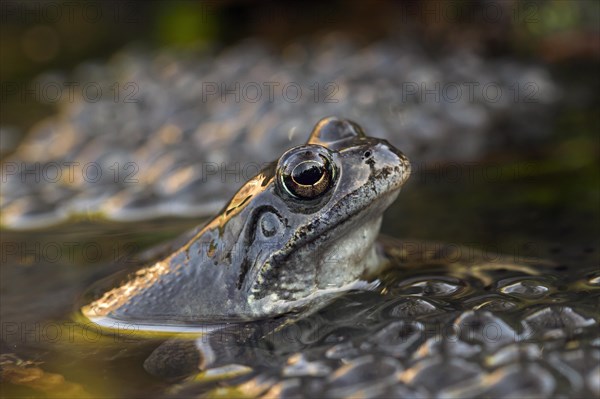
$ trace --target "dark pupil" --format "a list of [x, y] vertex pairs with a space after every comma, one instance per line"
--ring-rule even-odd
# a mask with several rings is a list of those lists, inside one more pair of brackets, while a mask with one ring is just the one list
[[295, 167], [292, 173], [292, 177], [294, 181], [298, 184], [303, 185], [313, 185], [318, 182], [321, 178], [324, 172], [324, 170], [322, 166], [314, 162], [303, 162]]

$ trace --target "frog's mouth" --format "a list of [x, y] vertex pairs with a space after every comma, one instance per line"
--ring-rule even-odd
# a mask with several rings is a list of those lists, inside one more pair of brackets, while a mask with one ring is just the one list
[[383, 212], [395, 201], [408, 174], [406, 170], [385, 170], [380, 171], [369, 183], [350, 193], [327, 209], [319, 218], [319, 224], [305, 226], [305, 231], [312, 232], [303, 240], [299, 240], [294, 248], [275, 252], [248, 280], [252, 300], [266, 299], [260, 303], [263, 311], [267, 314], [275, 301], [281, 310], [282, 302], [289, 308], [300, 306], [310, 298], [315, 298], [323, 294], [342, 291], [362, 286], [371, 279], [382, 263], [375, 250], [374, 243], [378, 235]]
[[[378, 199], [381, 203], [376, 206], [383, 210], [378, 214], [368, 207], [350, 216], [335, 228], [331, 228], [304, 244], [284, 259], [265, 264], [253, 284], [250, 304], [258, 315], [267, 316], [306, 309], [316, 303], [323, 303], [343, 292], [355, 289], [373, 289], [377, 287], [376, 275], [383, 263], [378, 254], [374, 243], [378, 235], [382, 218], [382, 212], [399, 195], [397, 191]], [[356, 229], [357, 222], [361, 226]]]
[[[403, 185], [407, 179], [410, 172], [410, 166], [406, 163], [403, 170], [399, 167], [391, 167], [383, 169], [371, 179], [371, 183], [363, 186], [352, 192], [347, 194], [333, 205], [318, 218], [320, 229], [312, 224], [306, 225], [306, 230], [314, 232], [307, 236], [304, 242], [299, 242], [298, 247], [301, 248], [321, 243], [344, 240], [351, 231], [362, 225], [369, 225], [369, 221], [381, 219], [383, 213], [397, 198]], [[280, 254], [287, 257], [292, 251]], [[376, 225], [375, 230], [379, 231], [379, 224]], [[398, 176], [398, 178], [390, 178], [390, 176]], [[329, 223], [325, 221], [334, 221]]]

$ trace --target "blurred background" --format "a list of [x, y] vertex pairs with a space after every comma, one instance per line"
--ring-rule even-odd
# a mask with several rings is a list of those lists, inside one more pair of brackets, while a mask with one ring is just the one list
[[[210, 182], [197, 163], [233, 161], [262, 164], [275, 158], [288, 146], [303, 142], [313, 124], [321, 117], [332, 114], [356, 119], [371, 135], [386, 137], [408, 154], [416, 170], [411, 183], [420, 189], [408, 189], [396, 220], [384, 229], [398, 236], [408, 232], [428, 238], [472, 237], [472, 231], [488, 231], [492, 242], [507, 229], [518, 236], [528, 228], [559, 241], [564, 231], [578, 231], [595, 240], [598, 236], [598, 116], [599, 6], [595, 1], [442, 1], [378, 2], [376, 6], [360, 1], [316, 2], [228, 1], [110, 2], [3, 2], [1, 36], [2, 108], [0, 118], [3, 163], [2, 226], [15, 228], [42, 227], [62, 222], [77, 213], [93, 218], [98, 212], [118, 221], [150, 219], [154, 216], [210, 216], [246, 178]], [[123, 168], [133, 161], [139, 181], [133, 186], [34, 181], [7, 167], [7, 162], [20, 167], [22, 161], [41, 164], [69, 161], [95, 161], [108, 168], [116, 159]], [[263, 83], [272, 80], [284, 84], [297, 80], [305, 86], [302, 102], [281, 98], [256, 104], [244, 98], [239, 101], [226, 92], [235, 84]], [[98, 103], [79, 88], [89, 82], [101, 82], [105, 91]], [[204, 99], [207, 83], [226, 83], [217, 95]], [[182, 135], [158, 146], [174, 125]], [[497, 226], [515, 207], [523, 214]], [[77, 84], [72, 100], [67, 89], [69, 82]], [[157, 172], [152, 166], [159, 160], [168, 165]], [[102, 200], [103, 206], [90, 200], [90, 195]], [[317, 82], [320, 92], [308, 91]], [[524, 217], [540, 223], [521, 223]], [[458, 87], [461, 101], [453, 101]], [[63, 88], [59, 95], [52, 91], [55, 86]], [[183, 153], [193, 143], [195, 152]], [[573, 243], [582, 239], [574, 232]], [[481, 91], [492, 82], [492, 90]], [[311, 94], [322, 95], [314, 102]]]
[[[21, 323], [66, 319], [73, 309], [73, 297], [81, 293], [89, 283], [124, 266], [140, 264], [135, 255], [142, 249], [171, 238], [211, 217], [256, 168], [278, 157], [283, 150], [305, 141], [316, 120], [329, 115], [353, 118], [372, 136], [385, 137], [410, 157], [414, 170], [412, 178], [386, 216], [382, 231], [394, 237], [452, 242], [502, 253], [551, 259], [563, 270], [598, 264], [600, 253], [600, 81], [600, 2], [590, 0], [502, 1], [380, 1], [344, 0], [326, 2], [233, 0], [211, 1], [1, 1], [0, 6], [0, 151], [2, 171], [0, 214], [2, 233], [2, 319]], [[80, 371], [87, 349], [78, 353], [46, 343], [17, 342], [18, 354], [47, 361], [48, 368], [113, 394], [103, 378], [123, 383], [124, 392], [143, 395], [149, 377], [126, 361], [101, 363], [103, 376], [96, 375], [93, 362]], [[254, 101], [250, 90], [237, 101], [235, 84], [251, 88], [270, 82], [301, 85], [304, 95], [297, 101], [278, 91], [274, 100]], [[104, 179], [57, 179], [52, 165], [95, 163], [104, 173]], [[205, 165], [216, 165], [219, 172], [233, 167], [234, 174], [215, 174], [208, 180]], [[103, 88], [97, 100], [95, 87]]]
[[[585, 81], [591, 86], [597, 83], [592, 72], [598, 60], [598, 7], [595, 1], [529, 1], [524, 3], [513, 1], [454, 1], [450, 3], [434, 0], [400, 2], [382, 1], [375, 6], [359, 1], [333, 1], [322, 4], [294, 2], [237, 0], [217, 1], [159, 1], [143, 3], [114, 1], [75, 3], [57, 1], [3, 2], [0, 45], [4, 56], [0, 71], [3, 83], [26, 84], [39, 74], [51, 70], [70, 71], [83, 61], [106, 59], [129, 43], [141, 43], [152, 48], [167, 47], [196, 48], [211, 45], [227, 46], [249, 37], [259, 38], [273, 45], [283, 47], [298, 38], [322, 35], [332, 32], [346, 32], [365, 41], [371, 41], [394, 34], [408, 35], [433, 51], [442, 48], [471, 48], [488, 57], [508, 56], [542, 62], [556, 68], [557, 74], [574, 82]], [[13, 125], [25, 130], [41, 117], [54, 112], [40, 104], [28, 104], [26, 108], [4, 87], [1, 125]]]

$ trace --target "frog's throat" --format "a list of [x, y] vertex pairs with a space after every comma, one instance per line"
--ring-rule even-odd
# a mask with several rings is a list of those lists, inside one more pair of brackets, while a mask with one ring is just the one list
[[324, 248], [321, 259], [316, 259], [317, 266], [315, 280], [315, 289], [325, 289], [346, 284], [374, 274], [380, 263], [380, 259], [374, 244], [379, 233], [382, 219], [381, 215], [368, 220], [357, 228], [352, 229], [343, 236], [337, 238], [335, 243]]

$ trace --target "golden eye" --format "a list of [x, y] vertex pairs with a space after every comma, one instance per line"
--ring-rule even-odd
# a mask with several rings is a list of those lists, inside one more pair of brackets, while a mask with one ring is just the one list
[[324, 194], [332, 187], [335, 176], [335, 170], [329, 154], [329, 151], [323, 147], [316, 145], [307, 145], [290, 150], [281, 158], [278, 167], [279, 183], [285, 191], [294, 197], [305, 199], [314, 199]]

